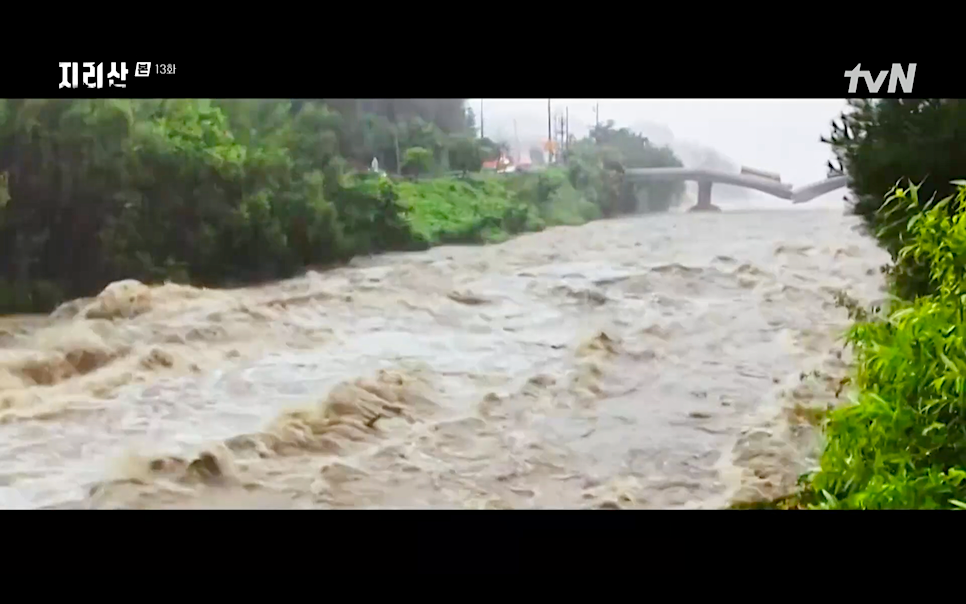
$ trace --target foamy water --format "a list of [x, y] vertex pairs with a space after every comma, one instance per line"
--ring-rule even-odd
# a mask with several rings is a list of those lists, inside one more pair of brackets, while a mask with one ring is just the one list
[[146, 289], [133, 284], [116, 286], [99, 299], [66, 306], [54, 318], [14, 317], [0, 320], [0, 507], [451, 507], [466, 508], [714, 507], [783, 494], [810, 464], [816, 442], [808, 411], [830, 403], [847, 368], [839, 335], [848, 320], [833, 302], [838, 289], [868, 301], [881, 295], [878, 267], [888, 259], [837, 209], [728, 211], [718, 214], [662, 214], [553, 229], [489, 247], [454, 247], [356, 260], [348, 267], [245, 290], [202, 290], [170, 285]]

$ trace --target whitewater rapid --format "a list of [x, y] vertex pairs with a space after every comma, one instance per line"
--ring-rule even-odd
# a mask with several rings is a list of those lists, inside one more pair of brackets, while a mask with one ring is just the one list
[[66, 305], [51, 317], [0, 318], [0, 508], [139, 508], [188, 507], [702, 508], [773, 497], [787, 492], [813, 461], [816, 443], [812, 412], [834, 402], [848, 363], [839, 336], [847, 324], [846, 312], [834, 305], [838, 290], [868, 302], [881, 296], [879, 266], [888, 260], [840, 209], [730, 210], [717, 214], [669, 213], [555, 228], [485, 247], [451, 246], [354, 260], [349, 266], [262, 286], [233, 290], [210, 290], [168, 285], [146, 288], [135, 283], [116, 285], [99, 298]]

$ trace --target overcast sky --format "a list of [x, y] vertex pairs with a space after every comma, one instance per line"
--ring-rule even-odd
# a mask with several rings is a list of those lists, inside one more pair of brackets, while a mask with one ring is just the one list
[[[748, 100], [726, 99], [550, 99], [554, 113], [569, 107], [570, 132], [582, 137], [595, 120], [593, 107], [598, 102], [601, 123], [612, 118], [618, 126], [630, 127], [661, 143], [685, 141], [713, 148], [737, 164], [781, 174], [783, 181], [799, 186], [826, 178], [826, 161], [831, 158], [830, 149], [819, 141], [820, 136], [829, 134], [831, 122], [845, 106], [845, 100], [793, 99]], [[547, 138], [547, 99], [483, 99], [484, 128], [486, 136], [514, 142], [514, 121], [523, 147]], [[480, 99], [469, 100], [479, 123]]]

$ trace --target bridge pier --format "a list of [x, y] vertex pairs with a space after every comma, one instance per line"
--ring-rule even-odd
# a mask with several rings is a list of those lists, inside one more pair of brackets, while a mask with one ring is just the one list
[[713, 183], [709, 180], [698, 180], [698, 189], [697, 204], [688, 211], [719, 211], [721, 209], [711, 203], [711, 192]]
[[707, 210], [711, 208], [711, 198], [712, 182], [704, 180], [706, 181], [698, 181], [698, 192], [696, 209]]

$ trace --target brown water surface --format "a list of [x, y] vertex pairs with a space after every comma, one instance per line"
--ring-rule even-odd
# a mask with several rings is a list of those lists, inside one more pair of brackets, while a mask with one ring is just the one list
[[672, 213], [556, 228], [487, 247], [449, 247], [356, 260], [348, 267], [243, 290], [206, 290], [170, 285], [148, 288], [135, 283], [115, 284], [97, 299], [68, 304], [52, 317], [0, 318], [0, 507], [243, 507], [652, 508], [713, 507], [785, 493], [808, 465], [816, 443], [810, 411], [829, 403], [846, 368], [838, 336], [848, 320], [833, 302], [837, 289], [867, 300], [877, 298], [884, 253], [853, 231], [855, 220], [824, 208], [794, 211], [732, 210], [717, 214]]

